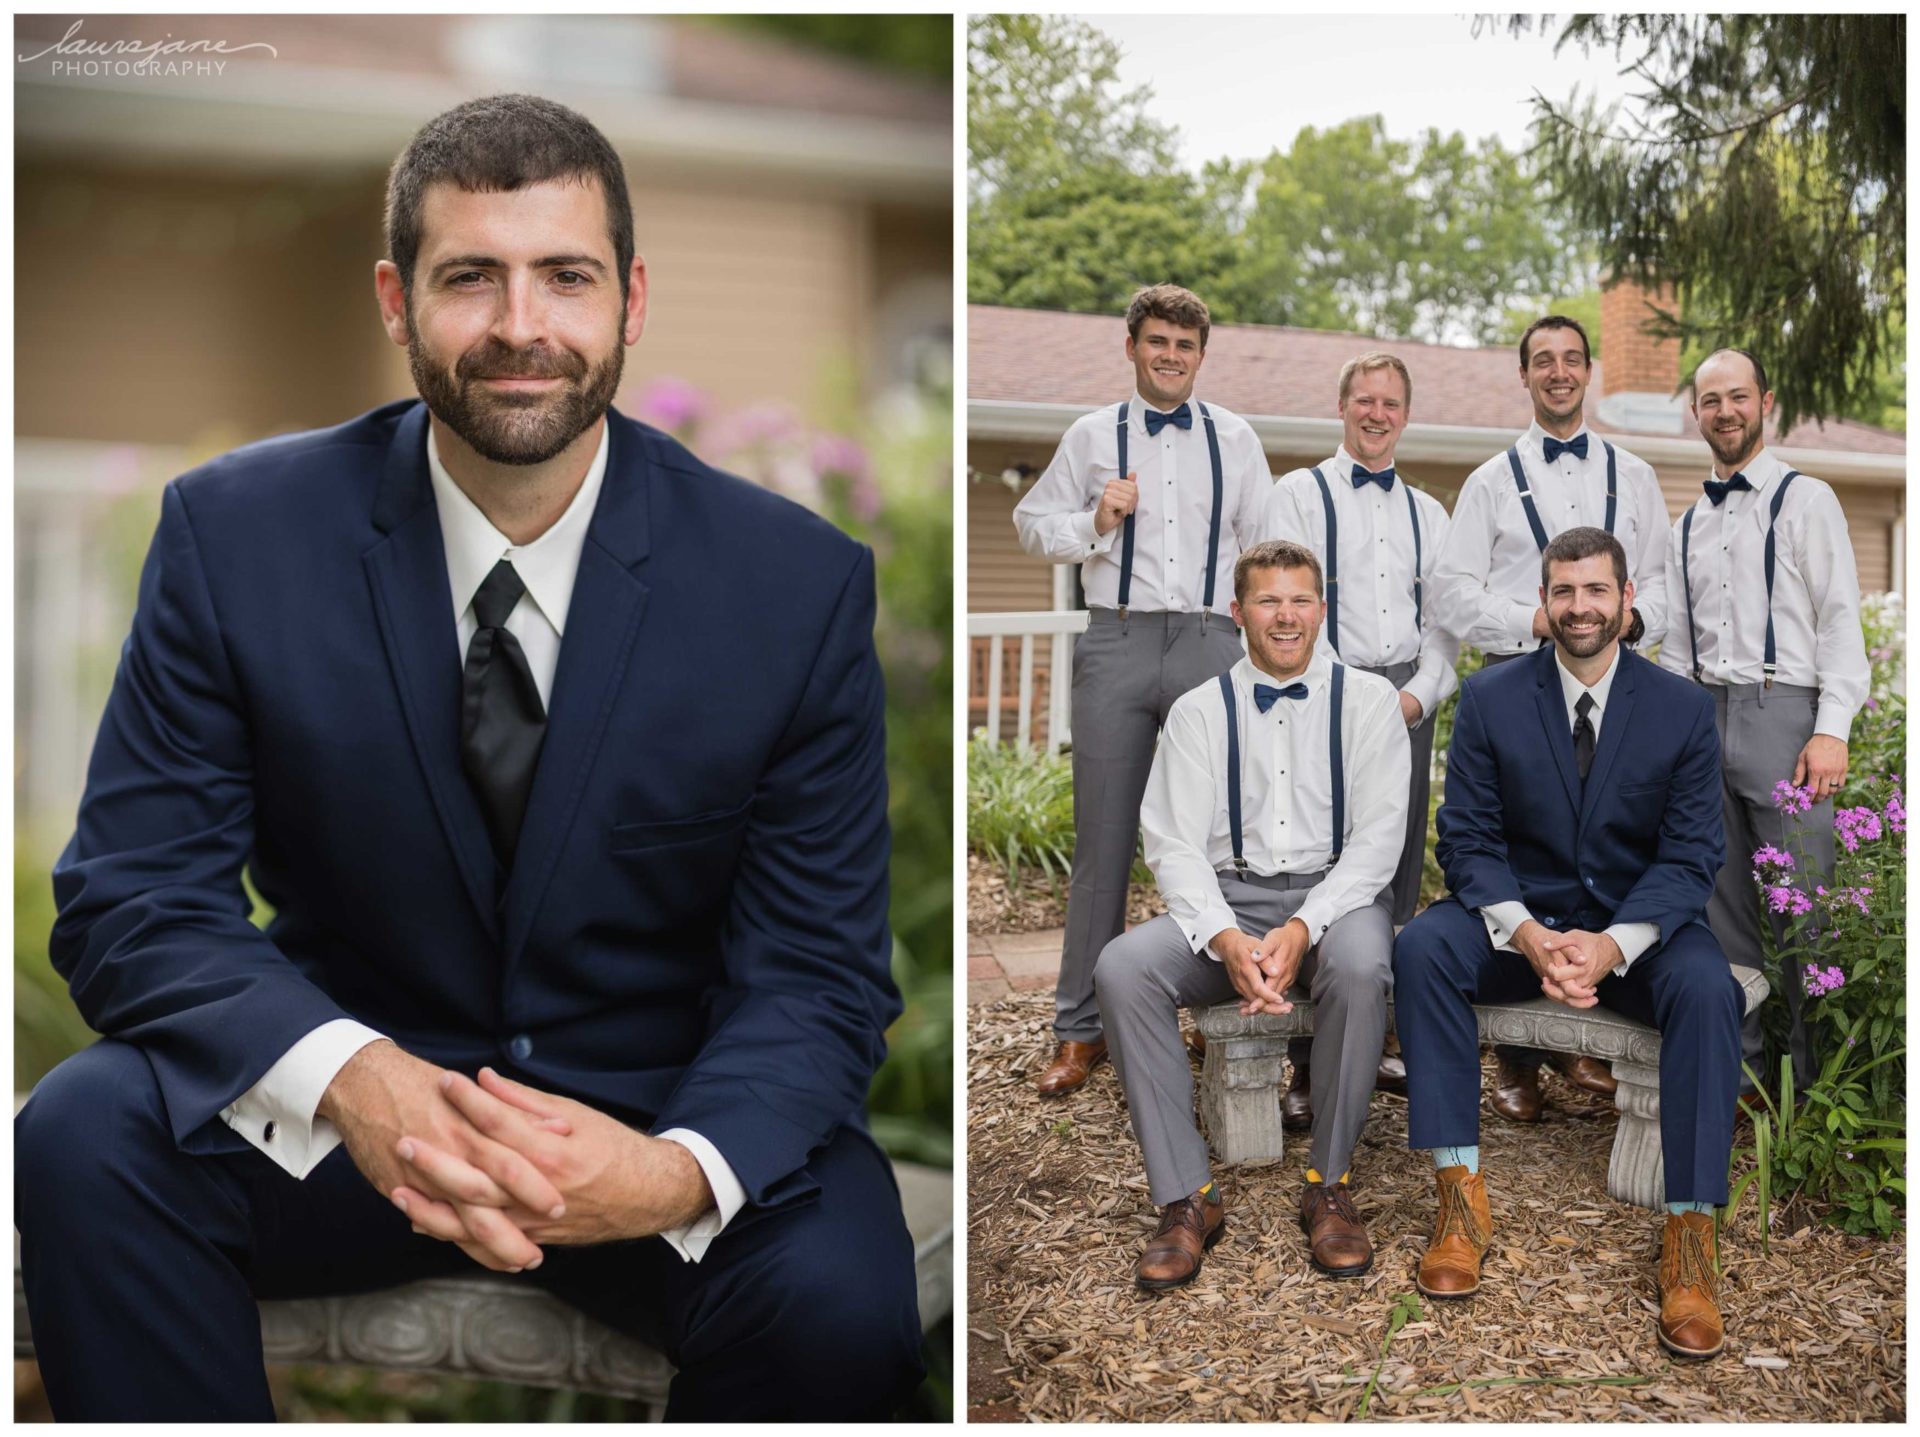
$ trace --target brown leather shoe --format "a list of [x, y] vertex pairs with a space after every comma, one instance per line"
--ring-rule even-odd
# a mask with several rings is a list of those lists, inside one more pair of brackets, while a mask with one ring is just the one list
[[1539, 1086], [1537, 1068], [1511, 1064], [1503, 1058], [1497, 1058], [1495, 1083], [1490, 1098], [1490, 1105], [1495, 1113], [1511, 1121], [1531, 1123], [1540, 1121], [1543, 1104]]
[[1724, 1326], [1716, 1305], [1718, 1277], [1715, 1267], [1714, 1225], [1712, 1213], [1668, 1213], [1665, 1224], [1659, 1269], [1660, 1311], [1657, 1328], [1660, 1344], [1678, 1357], [1704, 1360], [1718, 1355], [1724, 1347]]
[[1547, 1061], [1573, 1086], [1587, 1092], [1610, 1098], [1615, 1095], [1617, 1084], [1608, 1064], [1592, 1057], [1561, 1054], [1550, 1054]]
[[1281, 1110], [1283, 1132], [1302, 1132], [1310, 1130], [1312, 1125], [1311, 1087], [1310, 1064], [1303, 1062], [1294, 1064], [1288, 1088], [1282, 1098]]
[[1480, 1173], [1470, 1173], [1463, 1164], [1437, 1169], [1439, 1211], [1434, 1231], [1419, 1266], [1415, 1284], [1421, 1292], [1435, 1298], [1452, 1299], [1468, 1297], [1479, 1289], [1481, 1262], [1491, 1239], [1491, 1219], [1487, 1193]]
[[1311, 1263], [1318, 1271], [1335, 1278], [1358, 1278], [1371, 1269], [1373, 1252], [1368, 1234], [1355, 1209], [1348, 1185], [1308, 1183], [1302, 1191], [1300, 1221], [1309, 1238]]
[[1201, 1267], [1203, 1254], [1215, 1245], [1224, 1234], [1225, 1206], [1220, 1198], [1204, 1199], [1198, 1195], [1178, 1200], [1163, 1209], [1160, 1226], [1134, 1266], [1136, 1285], [1144, 1290], [1157, 1291], [1186, 1285], [1194, 1279]]
[[1051, 1063], [1036, 1079], [1036, 1089], [1042, 1097], [1060, 1096], [1078, 1089], [1086, 1082], [1093, 1068], [1109, 1056], [1104, 1037], [1089, 1043], [1070, 1040], [1060, 1042]]

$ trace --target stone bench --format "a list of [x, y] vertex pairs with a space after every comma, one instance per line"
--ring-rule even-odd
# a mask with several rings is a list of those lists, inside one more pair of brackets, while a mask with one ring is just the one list
[[[476, 1269], [473, 1276], [424, 1280], [376, 1293], [261, 1303], [265, 1360], [276, 1363], [348, 1364], [580, 1390], [635, 1400], [647, 1406], [651, 1420], [659, 1420], [674, 1369], [661, 1352], [601, 1324], [524, 1281]], [[914, 1247], [922, 1329], [931, 1328], [951, 1312], [953, 1303], [952, 1178], [948, 1172], [906, 1163], [894, 1164]], [[33, 1357], [33, 1339], [20, 1278], [16, 1240], [15, 1357]]]
[[[1617, 1200], [1657, 1210], [1664, 1205], [1663, 1162], [1659, 1130], [1659, 1033], [1602, 1008], [1574, 1009], [1543, 996], [1520, 1004], [1475, 1006], [1481, 1040], [1609, 1060], [1618, 1087], [1615, 1100], [1619, 1116], [1608, 1172], [1608, 1193]], [[1242, 1016], [1234, 1001], [1195, 1011], [1196, 1025], [1207, 1041], [1200, 1087], [1200, 1111], [1213, 1151], [1222, 1163], [1235, 1164], [1279, 1159], [1285, 1150], [1279, 1102], [1288, 1039], [1312, 1034], [1314, 1004], [1296, 1001], [1290, 1014]], [[1735, 966], [1750, 1013], [1768, 995], [1768, 984], [1756, 970]]]

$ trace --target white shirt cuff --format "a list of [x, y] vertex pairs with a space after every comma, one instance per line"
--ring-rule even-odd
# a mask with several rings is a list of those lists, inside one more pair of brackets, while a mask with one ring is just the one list
[[698, 1133], [680, 1127], [657, 1134], [657, 1138], [676, 1142], [691, 1152], [706, 1178], [715, 1198], [715, 1207], [688, 1226], [663, 1231], [661, 1235], [685, 1262], [699, 1263], [713, 1239], [722, 1232], [747, 1201], [745, 1190], [728, 1162], [711, 1142]]
[[1610, 925], [1604, 932], [1618, 945], [1623, 960], [1611, 970], [1613, 975], [1624, 977], [1632, 963], [1649, 949], [1659, 937], [1659, 926], [1651, 921]]
[[1514, 951], [1512, 939], [1519, 927], [1532, 920], [1531, 912], [1523, 902], [1516, 900], [1485, 906], [1480, 912], [1495, 950]]
[[1229, 929], [1238, 929], [1239, 920], [1229, 908], [1223, 907], [1216, 910], [1206, 910], [1199, 914], [1191, 926], [1182, 926], [1192, 951], [1197, 955], [1204, 954], [1215, 962], [1223, 961], [1220, 955], [1211, 948], [1211, 940], [1220, 933]]
[[224, 1122], [296, 1179], [304, 1179], [341, 1140], [338, 1129], [328, 1120], [316, 1116], [318, 1105], [330, 1083], [350, 1058], [368, 1044], [386, 1036], [349, 1018], [326, 1021], [300, 1039], [246, 1092], [219, 1114]]
[[1857, 709], [1851, 708], [1843, 701], [1829, 698], [1823, 695], [1818, 704], [1814, 734], [1831, 737], [1845, 744], [1850, 742], [1850, 735], [1853, 721], [1857, 714]]
[[1103, 535], [1097, 532], [1096, 522], [1097, 510], [1075, 514], [1072, 519], [1072, 528], [1079, 538], [1083, 555], [1089, 556], [1108, 552], [1112, 547], [1116, 536], [1121, 532], [1123, 524], [1116, 524]]

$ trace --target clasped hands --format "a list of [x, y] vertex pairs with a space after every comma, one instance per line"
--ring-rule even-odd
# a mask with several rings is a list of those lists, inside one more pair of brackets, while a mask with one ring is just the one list
[[1243, 1016], [1265, 1013], [1283, 1014], [1291, 1011], [1293, 1005], [1284, 995], [1295, 979], [1311, 944], [1311, 936], [1304, 921], [1294, 918], [1257, 939], [1237, 928], [1221, 930], [1208, 945], [1219, 958], [1241, 1000], [1240, 1011]]
[[1618, 944], [1607, 934], [1575, 929], [1557, 932], [1529, 918], [1512, 936], [1512, 944], [1528, 961], [1540, 979], [1544, 995], [1575, 1008], [1588, 1008], [1598, 1004], [1597, 988], [1602, 979], [1624, 960]]
[[477, 1263], [499, 1271], [521, 1271], [541, 1264], [541, 1243], [588, 1244], [643, 1237], [688, 1224], [713, 1204], [712, 1193], [692, 1153], [678, 1143], [651, 1138], [585, 1105], [515, 1083], [484, 1067], [477, 1082], [422, 1061], [387, 1041], [364, 1046], [340, 1071], [322, 1099], [318, 1114], [334, 1122], [360, 1172], [410, 1218], [414, 1231], [454, 1243]]

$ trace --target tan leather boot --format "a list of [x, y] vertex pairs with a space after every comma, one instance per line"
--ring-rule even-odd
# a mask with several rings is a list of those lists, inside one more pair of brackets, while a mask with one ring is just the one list
[[1224, 1235], [1225, 1208], [1217, 1187], [1211, 1199], [1198, 1195], [1177, 1200], [1163, 1209], [1160, 1227], [1135, 1264], [1136, 1285], [1144, 1290], [1155, 1291], [1186, 1285], [1199, 1273], [1203, 1257]]
[[1439, 1209], [1434, 1232], [1418, 1269], [1416, 1284], [1421, 1292], [1437, 1299], [1467, 1298], [1479, 1289], [1481, 1262], [1491, 1238], [1491, 1221], [1488, 1197], [1481, 1175], [1459, 1165], [1437, 1169]]
[[1674, 1355], [1695, 1360], [1715, 1357], [1724, 1347], [1724, 1326], [1716, 1304], [1718, 1283], [1713, 1217], [1711, 1213], [1668, 1213], [1665, 1223], [1659, 1269], [1660, 1311], [1657, 1328], [1660, 1344]]

